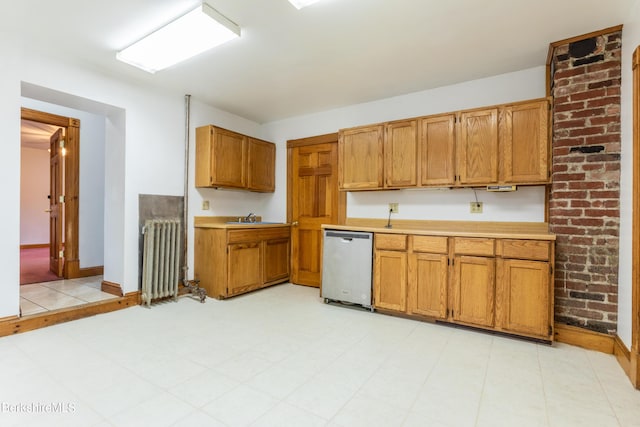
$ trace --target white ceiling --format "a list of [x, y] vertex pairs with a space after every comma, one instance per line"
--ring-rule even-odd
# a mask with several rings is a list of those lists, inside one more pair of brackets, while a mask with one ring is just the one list
[[46, 150], [50, 148], [50, 137], [60, 127], [28, 120], [21, 120], [21, 146], [24, 147]]
[[13, 2], [0, 13], [0, 28], [16, 32], [28, 48], [53, 52], [60, 58], [99, 70], [120, 79], [191, 95], [202, 102], [262, 123], [528, 68], [545, 64], [549, 43], [623, 23], [635, 0], [415, 0], [328, 0], [298, 11], [286, 0], [206, 0], [210, 5], [242, 27], [242, 37], [169, 69], [151, 75], [115, 60], [115, 52], [197, 5], [198, 0], [120, 0], [98, 1], [75, 0]]

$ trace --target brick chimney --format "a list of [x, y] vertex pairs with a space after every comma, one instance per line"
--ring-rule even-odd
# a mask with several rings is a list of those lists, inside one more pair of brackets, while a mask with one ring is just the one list
[[551, 231], [557, 234], [555, 282], [555, 321], [609, 334], [615, 333], [617, 325], [619, 231], [620, 218], [619, 205], [621, 136], [620, 131], [621, 51], [621, 30], [555, 46], [551, 63], [551, 94], [554, 100], [553, 119], [553, 183], [550, 193], [549, 219]]

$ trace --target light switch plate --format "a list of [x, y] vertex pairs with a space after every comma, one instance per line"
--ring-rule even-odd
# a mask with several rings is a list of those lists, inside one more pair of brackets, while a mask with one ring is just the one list
[[202, 203], [202, 210], [209, 210], [210, 208], [210, 202], [207, 200], [203, 200]]

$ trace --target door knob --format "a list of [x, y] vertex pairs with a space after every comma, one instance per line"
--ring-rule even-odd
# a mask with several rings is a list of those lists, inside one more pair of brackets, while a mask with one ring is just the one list
[[53, 210], [50, 209], [46, 209], [45, 211], [44, 209], [44, 212], [49, 213]]
[[298, 226], [299, 222], [298, 224], [298, 221], [295, 221], [290, 224], [293, 226]]

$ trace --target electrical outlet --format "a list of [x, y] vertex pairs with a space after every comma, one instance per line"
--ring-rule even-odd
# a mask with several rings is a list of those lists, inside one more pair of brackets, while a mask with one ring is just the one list
[[203, 200], [202, 203], [202, 210], [209, 210], [210, 208], [210, 202], [207, 200]]
[[483, 211], [483, 202], [470, 202], [470, 213], [482, 213]]
[[397, 203], [389, 203], [389, 209], [391, 213], [398, 213], [399, 211], [399, 204]]

